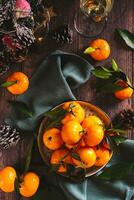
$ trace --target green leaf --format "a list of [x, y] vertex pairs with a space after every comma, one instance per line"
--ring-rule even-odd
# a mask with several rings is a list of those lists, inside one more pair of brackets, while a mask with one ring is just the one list
[[24, 173], [28, 171], [29, 169], [32, 157], [32, 152], [34, 143], [35, 139], [34, 141], [35, 138], [33, 138], [30, 146], [29, 149], [26, 160], [24, 169]]
[[97, 77], [97, 78], [106, 79], [110, 78], [111, 75], [112, 77], [112, 73], [104, 70], [102, 68], [100, 69], [94, 69], [91, 71], [93, 75]]
[[57, 108], [49, 111], [44, 114], [44, 116], [49, 118], [53, 120], [55, 120], [57, 117], [62, 116], [66, 116], [64, 115], [68, 112], [61, 107], [59, 108]]
[[112, 136], [106, 135], [106, 139], [108, 144], [110, 145], [110, 149], [114, 152], [118, 154], [119, 154], [119, 147], [115, 141]]
[[117, 133], [127, 134], [127, 131], [125, 130], [120, 129], [118, 128], [119, 129], [115, 128], [111, 128], [107, 130], [110, 132], [116, 133], [119, 134]]
[[101, 67], [104, 71], [109, 72], [113, 72], [111, 70], [105, 67]]
[[119, 69], [118, 65], [117, 64], [113, 58], [112, 60], [112, 67], [114, 71], [118, 71]]
[[53, 110], [47, 112], [47, 113], [44, 114], [44, 116], [49, 118], [50, 120], [50, 121], [47, 126], [46, 129], [49, 129], [53, 127], [59, 127], [61, 123], [61, 121], [65, 116], [68, 112], [62, 108], [58, 108]]
[[117, 145], [118, 145], [125, 141], [127, 138], [119, 135], [115, 135], [114, 137], [113, 135], [113, 138]]
[[119, 90], [123, 89], [124, 88], [112, 82], [107, 82], [107, 83], [101, 86], [100, 84], [98, 88], [99, 91], [103, 91], [107, 93], [113, 93]]
[[89, 47], [85, 49], [84, 54], [89, 54], [95, 51], [95, 48], [91, 47]]
[[16, 81], [12, 81], [10, 82], [4, 82], [4, 83], [0, 85], [0, 87], [8, 87], [13, 85], [17, 83]]
[[100, 175], [96, 176], [99, 178], [107, 181], [115, 180], [119, 180], [124, 178], [133, 171], [134, 165], [134, 163], [130, 163], [124, 162], [125, 163], [121, 163], [114, 165], [113, 165], [109, 167], [104, 170], [103, 171]]
[[71, 154], [74, 159], [81, 161], [79, 154], [72, 152]]
[[134, 49], [134, 34], [133, 34], [127, 30], [123, 29], [116, 29], [118, 34], [123, 40], [127, 46], [133, 49]]
[[12, 106], [13, 108], [19, 111], [27, 117], [30, 118], [34, 115], [33, 114], [29, 107], [23, 102], [17, 101], [9, 101], [9, 102]]

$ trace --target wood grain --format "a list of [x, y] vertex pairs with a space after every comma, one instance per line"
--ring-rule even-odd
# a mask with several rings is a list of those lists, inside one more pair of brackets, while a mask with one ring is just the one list
[[[52, 4], [53, 4], [58, 16], [52, 20], [50, 27], [53, 29], [59, 25], [59, 24], [68, 23], [73, 30], [73, 42], [71, 45], [63, 46], [58, 46], [53, 43], [49, 38], [45, 41], [43, 47], [39, 47], [38, 51], [32, 53], [31, 57], [25, 62], [21, 65], [15, 66], [12, 71], [18, 70], [17, 71], [21, 70], [27, 73], [31, 77], [34, 71], [45, 57], [47, 55], [54, 50], [59, 49], [70, 52], [73, 52], [81, 55], [84, 48], [89, 44], [90, 40], [85, 38], [83, 38], [76, 33], [73, 27], [73, 17], [75, 12], [79, 7], [79, 0], [61, 0], [63, 1], [56, 0], [52, 0]], [[112, 57], [117, 61], [119, 65], [128, 75], [134, 86], [134, 51], [131, 50], [125, 47], [119, 42], [116, 40], [115, 33], [115, 29], [119, 27], [128, 29], [134, 33], [134, 1], [132, 0], [126, 1], [128, 0], [119, 0], [115, 1], [115, 5], [112, 11], [109, 16], [107, 27], [100, 37], [107, 39], [110, 43], [112, 50], [109, 60], [104, 63], [109, 63]], [[104, 110], [108, 114], [112, 117], [123, 108], [132, 107], [134, 108], [134, 95], [132, 99], [120, 102], [116, 100], [111, 96], [106, 96], [102, 94], [98, 94], [93, 87], [95, 83], [95, 79], [90, 79], [89, 81], [78, 89], [74, 91], [75, 94], [78, 99], [88, 101], [98, 106]], [[25, 139], [15, 147], [5, 151], [0, 152], [0, 166], [2, 167], [6, 165], [12, 165], [14, 166], [19, 164], [22, 165], [27, 151], [29, 141]], [[1, 89], [0, 98], [0, 122], [4, 119], [10, 110], [7, 100], [13, 98], [11, 99], [15, 98], [5, 90]], [[0, 200], [18, 200], [18, 197], [14, 193], [10, 194], [6, 194], [0, 191]], [[129, 135], [130, 138], [134, 139], [134, 132], [130, 132]], [[89, 55], [85, 58], [90, 61]], [[94, 63], [92, 64], [96, 65], [99, 63]], [[3, 76], [3, 81], [5, 78]]]

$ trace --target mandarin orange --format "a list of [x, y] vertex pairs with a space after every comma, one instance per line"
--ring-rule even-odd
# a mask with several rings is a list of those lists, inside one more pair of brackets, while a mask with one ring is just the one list
[[71, 120], [75, 120], [79, 122], [80, 123], [84, 120], [85, 114], [85, 112], [81, 105], [77, 102], [73, 101], [69, 102], [67, 102], [63, 104], [63, 109], [67, 110], [69, 113], [68, 112], [64, 118], [63, 117], [62, 123], [64, 124]]
[[83, 128], [85, 129], [93, 125], [103, 125], [103, 124], [102, 120], [98, 117], [94, 115], [90, 116], [89, 116], [84, 119], [82, 125]]
[[77, 121], [73, 120], [72, 121], [68, 121], [67, 123], [63, 125], [61, 132], [61, 136], [64, 142], [69, 145], [73, 145], [75, 144], [79, 141], [83, 134], [83, 129], [82, 127]]
[[38, 175], [36, 173], [32, 172], [27, 172], [22, 178], [23, 181], [22, 182], [20, 186], [20, 194], [25, 197], [29, 197], [33, 196], [36, 192], [39, 186], [39, 184], [40, 180]]
[[8, 166], [4, 168], [5, 169], [0, 170], [0, 189], [5, 192], [13, 192], [14, 190], [14, 185], [17, 174], [16, 176], [16, 170], [12, 167]]
[[[91, 57], [95, 60], [100, 61], [104, 60], [108, 58], [110, 54], [110, 47], [107, 41], [103, 39], [96, 39], [92, 41], [89, 46], [95, 50], [89, 53]], [[86, 54], [86, 51], [85, 52]], [[88, 54], [88, 51], [87, 52]]]
[[102, 147], [100, 148], [95, 150], [96, 155], [96, 159], [95, 166], [101, 167], [102, 166], [106, 164], [110, 159], [110, 153], [108, 149]]
[[87, 145], [93, 147], [97, 145], [103, 140], [104, 136], [104, 131], [102, 126], [100, 125], [93, 125], [89, 127], [85, 130], [87, 131], [85, 135], [84, 134], [85, 141]]
[[23, 93], [28, 89], [29, 85], [29, 80], [28, 78], [24, 73], [20, 72], [14, 72], [14, 73], [10, 75], [7, 79], [7, 82], [15, 82], [14, 84], [8, 87], [7, 88], [8, 91], [13, 94], [18, 95]]
[[131, 97], [133, 93], [133, 89], [129, 87], [126, 87], [126, 88], [119, 90], [114, 93], [115, 97], [119, 99], [120, 100], [122, 100], [127, 99]]
[[61, 137], [61, 131], [59, 129], [55, 128], [52, 128], [44, 132], [43, 137], [43, 142], [46, 147], [51, 150], [55, 150], [59, 148], [63, 145], [63, 141]]
[[96, 155], [94, 150], [93, 149], [93, 148], [88, 147], [85, 147], [81, 148], [77, 150], [77, 154], [79, 155], [80, 159], [81, 160], [78, 160], [74, 158], [72, 158], [72, 159], [74, 163], [77, 167], [87, 168], [91, 167], [95, 164], [96, 160]]

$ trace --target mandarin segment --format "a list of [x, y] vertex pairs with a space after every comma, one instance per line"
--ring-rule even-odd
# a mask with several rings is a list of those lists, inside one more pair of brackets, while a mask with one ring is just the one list
[[87, 145], [93, 147], [97, 145], [103, 140], [104, 136], [104, 131], [102, 126], [98, 125], [93, 125], [89, 127], [88, 127], [86, 131], [87, 131], [85, 135], [84, 134], [85, 141]]
[[61, 137], [61, 131], [59, 129], [55, 128], [52, 128], [44, 132], [43, 137], [43, 142], [46, 147], [51, 150], [55, 150], [59, 148], [63, 145], [63, 141]]
[[70, 121], [63, 125], [61, 132], [61, 135], [64, 142], [69, 145], [73, 145], [77, 143], [79, 141], [83, 134], [83, 129], [81, 125], [76, 121], [72, 120], [73, 121]]
[[23, 176], [23, 180], [20, 187], [20, 194], [25, 197], [29, 197], [33, 196], [36, 192], [39, 186], [40, 180], [37, 174], [33, 172], [28, 172]]
[[88, 147], [84, 147], [79, 149], [78, 148], [77, 152], [80, 158], [80, 160], [76, 160], [75, 158], [72, 158], [75, 165], [79, 167], [86, 168], [92, 167], [95, 163], [96, 161], [96, 155], [94, 150], [93, 149], [93, 148]]
[[96, 159], [95, 166], [101, 167], [102, 166], [106, 164], [110, 159], [110, 153], [108, 149], [102, 147], [96, 150], [95, 151], [96, 155]]
[[13, 192], [14, 190], [14, 184], [17, 174], [16, 176], [16, 172], [14, 168], [9, 166], [5, 167], [4, 169], [0, 170], [0, 189], [5, 192]]
[[28, 78], [24, 73], [20, 72], [14, 72], [14, 73], [10, 75], [7, 79], [7, 82], [16, 82], [16, 83], [8, 87], [7, 88], [8, 91], [13, 94], [18, 95], [23, 93], [28, 89], [29, 85], [29, 80]]

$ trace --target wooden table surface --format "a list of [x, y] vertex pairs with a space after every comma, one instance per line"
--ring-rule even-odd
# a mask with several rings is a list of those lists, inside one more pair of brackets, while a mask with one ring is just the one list
[[[50, 25], [52, 29], [57, 26], [64, 23], [68, 24], [73, 30], [73, 42], [71, 45], [59, 46], [55, 45], [48, 37], [44, 43], [43, 47], [39, 47], [37, 51], [32, 53], [29, 59], [25, 62], [21, 64], [17, 64], [9, 73], [12, 71], [17, 71], [21, 70], [26, 73], [31, 77], [34, 71], [39, 65], [44, 58], [51, 52], [57, 49], [75, 53], [81, 55], [84, 48], [88, 46], [90, 39], [83, 38], [76, 33], [73, 27], [73, 19], [74, 13], [79, 7], [79, 0], [61, 0], [63, 1], [55, 0], [51, 0], [57, 14], [57, 17], [53, 18]], [[117, 61], [119, 65], [128, 75], [134, 86], [134, 51], [127, 48], [118, 41], [115, 36], [115, 29], [121, 27], [129, 30], [134, 33], [134, 0], [115, 0], [115, 4], [113, 9], [109, 16], [108, 23], [106, 28], [100, 37], [107, 39], [109, 42], [112, 50], [110, 58], [105, 63], [109, 62], [112, 57]], [[74, 91], [76, 96], [79, 100], [83, 100], [88, 101], [98, 106], [103, 109], [106, 113], [112, 117], [118, 112], [123, 109], [129, 107], [134, 107], [134, 95], [131, 99], [120, 102], [121, 101], [116, 100], [110, 95], [105, 95], [97, 93], [93, 87], [94, 83], [94, 79], [90, 79], [89, 81], [78, 89]], [[29, 140], [25, 139], [24, 140], [17, 145], [17, 146], [5, 151], [4, 150], [0, 152], [0, 167], [7, 165], [13, 165], [13, 166], [17, 164], [21, 165], [26, 156]], [[3, 89], [1, 89], [0, 96], [0, 120], [2, 121], [6, 116], [10, 109], [10, 107], [7, 102], [7, 100], [15, 99], [13, 96]], [[17, 197], [15, 193], [7, 194], [0, 192], [0, 200], [17, 200]], [[129, 132], [128, 137], [134, 139], [134, 132]], [[86, 56], [87, 60], [91, 61], [90, 60], [89, 56]], [[0, 80], [3, 81], [7, 75]], [[97, 63], [91, 63], [97, 65]]]

